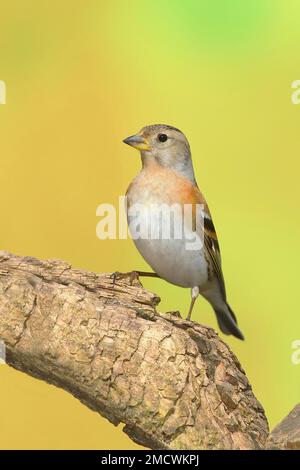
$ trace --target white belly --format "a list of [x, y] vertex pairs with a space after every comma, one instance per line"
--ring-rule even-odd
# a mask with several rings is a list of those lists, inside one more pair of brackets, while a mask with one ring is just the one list
[[[181, 240], [175, 238], [171, 231], [171, 239], [163, 239], [161, 227], [164, 222], [163, 220], [156, 220], [156, 226], [159, 226], [158, 232], [161, 238], [156, 239], [150, 238], [140, 238], [134, 239], [135, 245], [143, 257], [156, 273], [162, 278], [173, 284], [183, 287], [202, 287], [207, 281], [208, 276], [207, 271], [207, 263], [203, 251], [203, 246], [196, 249], [190, 242], [194, 235], [186, 231]], [[149, 211], [143, 215], [141, 211], [139, 215], [140, 228], [140, 232], [149, 233]], [[133, 218], [128, 216], [129, 228], [130, 228]], [[194, 249], [187, 249], [192, 247]], [[130, 230], [133, 236], [132, 230]]]
[[169, 282], [182, 287], [200, 287], [207, 282], [207, 264], [203, 254], [203, 249], [199, 252], [187, 251], [182, 240], [133, 240], [142, 256], [158, 275]]

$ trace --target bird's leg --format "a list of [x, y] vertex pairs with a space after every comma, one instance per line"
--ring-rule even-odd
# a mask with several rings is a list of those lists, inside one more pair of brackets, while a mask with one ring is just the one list
[[191, 318], [192, 311], [194, 306], [194, 304], [199, 294], [199, 287], [193, 287], [191, 291], [191, 297], [192, 297], [190, 306], [188, 314], [186, 318], [186, 320], [190, 320]]
[[111, 278], [113, 282], [113, 286], [114, 286], [117, 280], [125, 278], [129, 276], [131, 286], [133, 284], [134, 280], [138, 279], [138, 277], [161, 277], [157, 274], [152, 272], [134, 271], [129, 272], [131, 273], [125, 273], [115, 272], [109, 277]]
[[160, 278], [160, 277], [157, 273], [151, 272], [136, 271], [132, 271], [136, 273], [137, 273], [138, 276], [143, 277], [156, 277]]
[[139, 277], [161, 277], [156, 274], [157, 273], [150, 272], [136, 271], [132, 271], [130, 274], [130, 284], [132, 285], [134, 281], [134, 280], [138, 280]]

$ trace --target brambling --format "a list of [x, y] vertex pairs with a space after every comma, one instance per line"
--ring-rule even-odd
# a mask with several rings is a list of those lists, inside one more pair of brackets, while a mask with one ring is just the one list
[[[140, 253], [155, 272], [148, 275], [159, 277], [175, 285], [191, 289], [191, 302], [187, 318], [190, 320], [196, 298], [201, 294], [211, 305], [215, 311], [220, 329], [224, 334], [231, 334], [240, 339], [245, 339], [237, 324], [236, 317], [227, 302], [224, 280], [221, 265], [220, 251], [216, 232], [207, 203], [196, 182], [189, 144], [183, 133], [177, 128], [166, 125], [152, 125], [144, 127], [138, 134], [126, 138], [123, 142], [141, 151], [142, 169], [132, 182], [127, 191], [127, 214], [130, 231], [132, 222], [131, 208], [136, 204], [146, 210], [140, 209], [139, 222], [147, 232], [150, 216], [154, 206], [165, 205], [179, 207], [182, 212], [185, 205], [192, 205], [192, 224], [185, 232], [185, 236], [179, 238], [174, 236], [167, 238], [161, 236], [164, 226], [159, 227], [159, 237], [133, 237], [136, 246]], [[191, 231], [199, 234], [201, 229], [203, 244], [196, 250], [187, 249], [187, 240], [191, 239]], [[199, 210], [201, 206], [202, 224], [201, 228], [194, 223]], [[153, 218], [156, 224], [164, 224], [168, 223], [162, 218], [158, 219], [154, 213]], [[187, 226], [184, 215], [183, 225]], [[148, 273], [139, 273], [144, 276]]]

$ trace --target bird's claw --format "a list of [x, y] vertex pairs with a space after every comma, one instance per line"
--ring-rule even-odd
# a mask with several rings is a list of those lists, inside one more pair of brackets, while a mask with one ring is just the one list
[[114, 288], [116, 282], [118, 278], [121, 273], [117, 272], [115, 272], [110, 275], [110, 279], [112, 279], [112, 282]]
[[125, 273], [121, 273], [117, 271], [113, 273], [112, 273], [110, 277], [112, 280], [113, 287], [115, 286], [116, 282], [116, 281], [124, 279], [129, 278], [129, 282], [131, 286], [132, 286], [134, 282], [139, 280], [139, 276], [137, 272], [135, 271], [133, 271]]

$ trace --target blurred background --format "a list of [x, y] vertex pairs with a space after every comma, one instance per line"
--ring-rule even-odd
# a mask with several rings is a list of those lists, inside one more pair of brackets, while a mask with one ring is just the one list
[[[300, 4], [298, 0], [163, 0], [63, 0], [30, 0], [5, 2], [0, 0], [0, 77], [7, 85], [7, 105], [0, 105], [0, 178], [1, 248], [22, 255], [65, 259], [77, 267], [100, 272], [147, 270], [146, 265], [130, 240], [99, 241], [96, 236], [96, 207], [103, 202], [116, 203], [140, 168], [139, 154], [123, 144], [122, 139], [150, 123], [167, 123], [180, 128], [190, 140], [198, 182], [207, 197], [220, 240], [229, 301], [236, 313], [246, 340], [243, 344], [231, 337], [225, 339], [241, 361], [257, 397], [264, 406], [271, 428], [300, 400], [300, 365], [293, 365], [291, 342], [300, 338], [299, 289], [299, 189], [300, 107], [291, 103], [291, 82], [300, 78], [299, 39]], [[63, 391], [2, 365], [0, 369], [0, 448], [68, 448], [129, 449], [138, 448], [125, 434]], [[161, 296], [160, 311], [179, 309], [186, 314], [190, 292], [155, 279], [144, 281], [144, 285]], [[194, 311], [194, 320], [216, 327], [215, 317], [209, 305], [200, 299]]]

